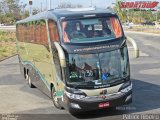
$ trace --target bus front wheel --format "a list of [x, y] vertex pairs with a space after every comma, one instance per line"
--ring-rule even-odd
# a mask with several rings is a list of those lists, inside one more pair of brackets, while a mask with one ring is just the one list
[[51, 92], [51, 96], [53, 103], [56, 108], [61, 109], [61, 107], [59, 103], [58, 104], [58, 99], [56, 95], [56, 91], [55, 91], [54, 87], [52, 87]]

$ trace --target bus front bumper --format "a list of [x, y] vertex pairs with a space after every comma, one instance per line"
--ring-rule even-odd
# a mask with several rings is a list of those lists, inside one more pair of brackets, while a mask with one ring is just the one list
[[77, 112], [88, 111], [102, 109], [107, 108], [114, 107], [122, 105], [131, 103], [132, 101], [132, 91], [130, 91], [126, 93], [121, 93], [121, 94], [106, 98], [102, 98], [101, 96], [90, 98], [86, 98], [79, 100], [78, 100], [67, 98], [68, 104], [68, 108], [70, 112]]

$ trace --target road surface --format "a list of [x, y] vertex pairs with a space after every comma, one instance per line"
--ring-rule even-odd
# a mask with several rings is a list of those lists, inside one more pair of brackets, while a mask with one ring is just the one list
[[[130, 60], [131, 66], [131, 78], [133, 82], [133, 103], [127, 106], [117, 107], [117, 110], [106, 109], [108, 110], [94, 111], [88, 112], [84, 115], [72, 115], [65, 110], [57, 110], [53, 105], [51, 100], [44, 94], [37, 89], [32, 89], [28, 87], [27, 83], [24, 79], [22, 75], [20, 75], [19, 65], [18, 64], [18, 60], [16, 56], [1, 62], [0, 63], [0, 113], [3, 115], [0, 115], [0, 119], [3, 119], [9, 115], [19, 120], [41, 120], [45, 119], [47, 120], [54, 119], [73, 120], [78, 119], [107, 120], [128, 119], [124, 116], [132, 114], [139, 114], [137, 115], [144, 114], [142, 115], [151, 114], [160, 114], [160, 47], [160, 43], [159, 36], [154, 36], [143, 34], [137, 34], [129, 32], [125, 34], [136, 40], [141, 51], [140, 57], [136, 59], [132, 57]], [[160, 118], [160, 116], [155, 116], [156, 118]]]
[[0, 26], [0, 30], [14, 30], [15, 32], [16, 26]]

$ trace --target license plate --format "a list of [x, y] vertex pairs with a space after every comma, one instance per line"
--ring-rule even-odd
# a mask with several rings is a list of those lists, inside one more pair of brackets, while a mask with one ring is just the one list
[[106, 103], [101, 103], [97, 106], [100, 108], [109, 107], [110, 105], [110, 103], [108, 102], [104, 102]]

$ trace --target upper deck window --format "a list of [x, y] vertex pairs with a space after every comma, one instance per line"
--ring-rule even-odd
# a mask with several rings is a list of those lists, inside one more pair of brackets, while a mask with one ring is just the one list
[[116, 17], [105, 17], [101, 18], [90, 18], [75, 20], [71, 20], [63, 21], [62, 24], [63, 36], [64, 42], [80, 43], [83, 42], [83, 43], [88, 42], [95, 42], [107, 40], [110, 40], [121, 37], [122, 35], [122, 30], [119, 21]]

